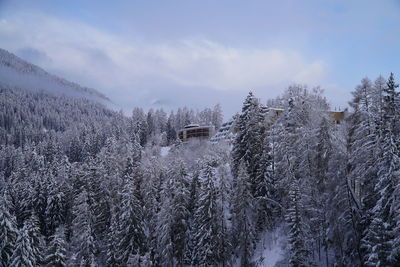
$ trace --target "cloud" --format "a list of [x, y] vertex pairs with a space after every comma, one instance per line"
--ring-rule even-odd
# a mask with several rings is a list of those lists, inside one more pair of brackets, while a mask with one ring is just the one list
[[308, 63], [299, 53], [292, 51], [284, 51], [276, 49], [267, 50], [255, 49], [244, 49], [228, 47], [223, 45], [206, 40], [186, 40], [177, 44], [158, 47], [153, 48], [152, 51], [160, 60], [161, 65], [163, 69], [162, 74], [181, 85], [192, 86], [203, 86], [219, 90], [249, 90], [249, 88], [254, 88], [274, 86], [287, 82], [312, 82], [316, 80], [320, 80], [325, 74], [325, 70], [322, 62], [314, 62]]
[[17, 50], [16, 53], [19, 56], [32, 63], [39, 65], [45, 65], [51, 62], [51, 60], [45, 53], [30, 47], [24, 47], [22, 48]]
[[245, 92], [250, 89], [261, 90], [265, 93], [284, 87], [291, 83], [307, 83], [314, 85], [324, 80], [327, 73], [326, 64], [320, 60], [309, 60], [297, 51], [277, 49], [254, 49], [229, 46], [203, 38], [190, 38], [162, 43], [154, 43], [123, 36], [108, 33], [86, 24], [66, 19], [62, 19], [39, 13], [17, 13], [0, 21], [0, 39], [4, 40], [4, 48], [14, 52], [29, 60], [41, 63], [43, 68], [88, 86], [102, 89], [110, 98], [133, 102], [133, 104], [143, 103], [144, 98], [150, 104], [156, 99], [161, 99], [166, 103], [172, 103], [173, 95], [168, 95], [172, 88], [179, 88], [179, 92], [185, 90], [190, 96], [190, 90], [203, 90], [209, 94], [212, 102], [212, 92]]

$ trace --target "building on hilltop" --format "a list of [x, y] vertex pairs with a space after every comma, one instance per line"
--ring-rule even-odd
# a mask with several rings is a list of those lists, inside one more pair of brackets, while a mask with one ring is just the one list
[[343, 110], [345, 111], [328, 111], [328, 113], [331, 118], [336, 124], [340, 124], [341, 121], [343, 121], [347, 112], [347, 110]]
[[198, 124], [191, 124], [186, 126], [178, 131], [178, 135], [179, 139], [183, 142], [188, 142], [186, 141], [197, 139], [197, 140], [206, 139], [210, 139], [213, 135], [215, 131], [215, 127], [213, 126], [201, 126]]

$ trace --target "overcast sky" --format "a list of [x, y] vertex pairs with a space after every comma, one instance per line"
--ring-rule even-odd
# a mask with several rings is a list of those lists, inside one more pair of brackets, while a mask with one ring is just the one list
[[350, 97], [350, 92], [365, 75], [373, 79], [381, 74], [387, 77], [392, 70], [400, 78], [400, 0], [364, 1], [300, 1], [296, 0], [260, 1], [211, 0], [109, 1], [92, 0], [69, 1], [8, 1], [0, 0], [0, 46], [37, 65], [50, 72], [87, 86], [95, 88], [107, 95], [119, 106], [127, 112], [134, 106], [174, 109], [184, 105], [195, 108], [202, 108], [220, 103], [228, 116], [239, 110], [244, 98], [250, 89], [264, 101], [280, 94], [289, 85], [295, 83], [306, 84], [310, 87], [319, 86], [323, 87], [333, 108], [345, 106]]

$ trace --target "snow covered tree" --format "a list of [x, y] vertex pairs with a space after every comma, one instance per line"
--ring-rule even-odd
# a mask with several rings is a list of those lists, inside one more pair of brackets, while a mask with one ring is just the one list
[[131, 254], [138, 254], [143, 252], [146, 246], [146, 238], [144, 233], [143, 224], [143, 212], [141, 206], [134, 193], [134, 189], [133, 187], [132, 180], [125, 180], [125, 184], [121, 193], [121, 204], [119, 220], [119, 231], [118, 235], [120, 239], [118, 246], [119, 254], [121, 258], [121, 263], [125, 265]]
[[49, 180], [52, 179], [52, 174], [47, 170], [42, 170], [33, 181], [33, 190], [30, 201], [33, 205], [33, 209], [38, 218], [41, 231], [42, 234], [46, 234], [47, 230], [46, 219], [46, 211], [48, 194], [49, 190], [48, 191]]
[[64, 215], [65, 217], [65, 198], [64, 193], [61, 189], [60, 185], [53, 181], [49, 182], [49, 195], [47, 200], [46, 211], [46, 215], [47, 235], [49, 236], [53, 234], [56, 228], [60, 226], [65, 220]]
[[118, 237], [119, 233], [119, 226], [117, 220], [116, 215], [113, 215], [111, 219], [111, 223], [108, 232], [107, 248], [106, 263], [107, 266], [116, 266], [120, 264], [120, 260], [118, 247], [119, 239]]
[[362, 248], [367, 252], [364, 256], [363, 261], [364, 266], [386, 266], [387, 262], [386, 262], [388, 255], [387, 251], [390, 250], [387, 243], [385, 239], [385, 233], [387, 225], [386, 226], [380, 217], [373, 218], [368, 227], [362, 241], [363, 241]]
[[159, 259], [157, 247], [157, 241], [158, 237], [157, 226], [158, 213], [160, 212], [162, 204], [161, 200], [162, 196], [162, 188], [164, 180], [166, 177], [165, 172], [165, 168], [160, 158], [152, 157], [145, 157], [142, 164], [143, 172], [143, 185], [142, 189], [143, 195], [143, 201], [144, 205], [143, 210], [143, 215], [146, 227], [148, 232], [147, 237], [147, 241], [150, 258], [153, 264], [157, 265], [157, 260]]
[[109, 226], [110, 216], [110, 205], [108, 199], [109, 190], [105, 189], [105, 181], [107, 177], [106, 171], [103, 166], [100, 160], [96, 160], [90, 163], [89, 168], [85, 177], [87, 185], [88, 191], [88, 196], [90, 200], [90, 205], [93, 222], [93, 230], [95, 235], [99, 241], [103, 241], [106, 236], [106, 232]]
[[43, 252], [44, 244], [43, 237], [41, 234], [39, 225], [39, 221], [35, 213], [32, 213], [31, 217], [25, 222], [25, 227], [27, 231], [31, 241], [32, 252], [35, 258], [35, 262], [38, 264], [41, 264], [43, 259]]
[[[255, 180], [260, 167], [259, 160], [262, 154], [263, 144], [263, 124], [262, 126], [263, 117], [261, 113], [260, 105], [258, 101], [250, 91], [243, 104], [242, 110], [237, 123], [238, 132], [234, 142], [232, 152], [233, 167], [233, 172], [236, 176], [238, 174], [239, 166], [242, 161], [245, 164], [246, 170], [252, 180]], [[252, 187], [255, 187], [256, 185], [252, 183]], [[256, 190], [252, 188], [252, 193]]]
[[260, 160], [260, 167], [257, 173], [257, 178], [256, 182], [255, 195], [257, 206], [257, 231], [260, 232], [267, 228], [272, 228], [276, 220], [280, 213], [279, 206], [276, 201], [276, 188], [273, 171], [273, 154], [271, 150], [271, 136], [267, 133], [264, 138], [263, 145], [263, 149]]
[[56, 229], [54, 234], [51, 238], [47, 252], [44, 262], [46, 266], [49, 266], [62, 267], [66, 266], [67, 258], [66, 253], [67, 255], [66, 246], [64, 232], [64, 228], [60, 227]]
[[146, 120], [145, 115], [142, 109], [140, 108], [134, 108], [133, 112], [132, 113], [132, 118], [135, 129], [135, 132], [137, 136], [138, 136], [140, 140], [140, 144], [143, 146], [147, 143], [148, 135], [148, 125]]
[[[400, 157], [398, 144], [399, 136], [399, 125], [398, 121], [400, 117], [398, 106], [399, 101], [399, 93], [395, 91], [398, 86], [395, 82], [393, 74], [391, 74], [383, 91], [383, 119], [379, 141], [381, 152], [377, 160], [378, 176], [378, 181], [375, 186], [375, 192], [377, 192], [377, 201], [372, 211], [374, 218], [365, 232], [364, 243], [364, 247], [368, 248], [365, 258], [368, 264], [377, 264], [377, 266], [382, 266], [395, 265], [399, 264], [398, 255], [394, 255], [398, 250], [392, 250], [393, 243], [398, 238], [395, 233], [395, 229], [398, 224], [398, 202], [400, 175]], [[379, 240], [374, 239], [371, 231], [380, 233]], [[376, 225], [381, 222], [383, 227]]]
[[176, 160], [172, 161], [167, 173], [167, 179], [163, 186], [162, 194], [163, 196], [161, 209], [158, 215], [157, 229], [158, 235], [158, 254], [162, 260], [161, 264], [166, 266], [183, 265], [185, 258], [184, 258], [187, 247], [186, 247], [188, 239], [188, 218], [189, 214], [188, 210], [189, 188], [187, 169], [183, 161], [177, 158]]
[[348, 264], [361, 264], [363, 256], [361, 242], [361, 238], [364, 230], [371, 222], [371, 210], [375, 204], [376, 200], [375, 185], [377, 182], [377, 171], [376, 164], [378, 140], [377, 121], [378, 116], [377, 112], [381, 109], [380, 105], [379, 93], [376, 88], [372, 87], [369, 80], [365, 77], [352, 93], [353, 97], [349, 104], [353, 111], [346, 117], [346, 141], [343, 156], [347, 161], [343, 163], [344, 169], [343, 179], [339, 177], [340, 183], [334, 197], [337, 203], [343, 203], [342, 207], [339, 211], [339, 221], [331, 227], [335, 229], [341, 229], [340, 232], [346, 232], [340, 246], [341, 256], [341, 261]]
[[74, 220], [73, 221], [73, 243], [75, 247], [75, 264], [81, 266], [96, 266], [95, 258], [96, 250], [95, 237], [93, 234], [93, 217], [92, 213], [90, 209], [88, 193], [84, 187], [82, 190], [76, 199], [73, 209]]
[[268, 171], [270, 162], [268, 158], [268, 154], [269, 144], [266, 140], [266, 128], [264, 108], [250, 91], [243, 104], [242, 111], [237, 122], [238, 131], [233, 144], [232, 153], [232, 169], [234, 175], [238, 175], [238, 169], [241, 161], [244, 163], [245, 168], [250, 180], [252, 198], [259, 200], [256, 206], [257, 218], [257, 227], [258, 231], [263, 230], [266, 225], [266, 221], [267, 213], [271, 212], [268, 206], [266, 199], [271, 189], [271, 182]]
[[312, 149], [313, 158], [312, 158], [315, 168], [307, 171], [311, 175], [309, 189], [305, 190], [309, 192], [308, 203], [309, 212], [311, 215], [310, 226], [319, 256], [322, 262], [320, 249], [324, 248], [326, 265], [329, 266], [329, 257], [328, 253], [329, 249], [328, 230], [328, 203], [330, 191], [329, 190], [330, 177], [328, 176], [329, 172], [330, 162], [333, 151], [331, 142], [329, 122], [326, 118], [322, 118], [321, 122], [317, 129], [316, 137], [315, 138], [316, 144]]
[[23, 267], [32, 267], [37, 265], [36, 259], [34, 253], [31, 242], [31, 238], [26, 227], [24, 227], [18, 231], [18, 236], [16, 241], [15, 248], [12, 255], [10, 263], [10, 266]]
[[7, 193], [7, 189], [5, 189], [2, 197], [0, 200], [0, 246], [1, 260], [2, 266], [7, 266], [11, 263], [10, 260], [14, 250], [15, 250], [15, 244], [17, 236], [17, 232], [15, 218], [11, 215], [9, 211], [9, 207], [10, 203], [9, 202]]
[[214, 106], [212, 113], [212, 123], [215, 127], [215, 129], [219, 129], [221, 126], [223, 122], [223, 114], [222, 109], [220, 104], [218, 104]]
[[309, 252], [306, 246], [305, 242], [307, 239], [306, 233], [306, 229], [305, 225], [303, 221], [303, 209], [301, 193], [298, 182], [293, 176], [289, 192], [290, 205], [286, 215], [286, 220], [288, 224], [289, 228], [290, 259], [289, 261], [292, 266], [300, 267], [301, 266], [310, 266], [309, 256]]
[[232, 224], [233, 230], [232, 230], [234, 250], [236, 254], [239, 258], [242, 266], [251, 266], [251, 262], [250, 260], [254, 249], [255, 235], [255, 220], [254, 199], [251, 193], [251, 184], [249, 180], [250, 178], [246, 170], [244, 162], [239, 164], [238, 174], [234, 181], [233, 194], [233, 207]]
[[215, 168], [211, 166], [211, 162], [207, 162], [201, 173], [200, 181], [201, 183], [201, 189], [195, 214], [194, 221], [194, 227], [195, 229], [194, 234], [195, 246], [193, 252], [193, 263], [205, 266], [216, 266], [221, 259], [221, 249], [220, 245], [221, 233], [219, 218], [219, 210], [217, 205], [218, 197], [218, 193], [214, 183], [216, 179]]

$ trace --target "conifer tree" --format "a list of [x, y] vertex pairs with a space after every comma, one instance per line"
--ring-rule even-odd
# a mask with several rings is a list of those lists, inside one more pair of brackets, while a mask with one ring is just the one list
[[268, 134], [264, 137], [263, 145], [263, 149], [262, 154], [260, 160], [260, 166], [259, 170], [257, 174], [256, 189], [256, 194], [255, 194], [257, 206], [257, 231], [260, 232], [267, 228], [271, 228], [276, 220], [277, 219], [273, 217], [278, 217], [280, 212], [276, 204], [276, 187], [273, 175], [273, 164], [270, 135]]
[[88, 194], [90, 200], [91, 210], [93, 217], [93, 228], [95, 234], [99, 241], [103, 241], [106, 236], [106, 231], [109, 226], [110, 220], [110, 205], [108, 200], [109, 198], [109, 191], [104, 188], [104, 181], [107, 176], [102, 164], [100, 160], [96, 160], [90, 163], [89, 173], [85, 177], [89, 189]]
[[46, 215], [47, 235], [50, 236], [54, 233], [55, 229], [59, 227], [65, 220], [64, 215], [65, 217], [65, 196], [63, 191], [61, 190], [60, 185], [56, 184], [55, 181], [49, 182], [49, 195], [47, 200], [46, 211]]
[[145, 224], [147, 228], [148, 233], [147, 237], [148, 243], [148, 247], [151, 261], [156, 265], [159, 259], [157, 246], [159, 235], [158, 237], [157, 227], [158, 215], [161, 209], [162, 204], [161, 200], [162, 196], [162, 187], [165, 177], [165, 169], [162, 164], [159, 158], [150, 157], [152, 158], [146, 158], [142, 166], [144, 171], [143, 176], [144, 174], [143, 194], [144, 204], [144, 208], [143, 208]]
[[146, 244], [145, 245], [146, 239], [143, 227], [143, 212], [141, 206], [134, 193], [134, 189], [133, 187], [132, 180], [125, 180], [125, 184], [121, 193], [121, 213], [119, 217], [119, 233], [120, 243], [118, 244], [119, 254], [120, 255], [122, 264], [124, 264], [128, 261], [130, 254], [137, 254], [142, 252], [145, 248]]
[[11, 262], [10, 266], [23, 267], [33, 267], [37, 264], [36, 260], [32, 246], [31, 239], [29, 235], [28, 231], [26, 227], [24, 227], [18, 231], [18, 235], [14, 250], [11, 259], [10, 263]]
[[214, 182], [216, 178], [215, 169], [212, 167], [210, 162], [207, 162], [206, 165], [202, 171], [200, 179], [201, 187], [199, 198], [194, 220], [195, 222], [194, 228], [195, 228], [194, 236], [195, 242], [195, 246], [193, 252], [194, 253], [193, 257], [194, 263], [204, 266], [213, 266], [217, 265], [221, 258], [220, 240], [221, 229], [220, 228], [218, 210], [217, 203], [218, 197]]
[[233, 239], [232, 243], [235, 247], [235, 251], [240, 260], [242, 266], [251, 266], [251, 257], [254, 249], [255, 235], [255, 227], [254, 222], [255, 220], [254, 201], [251, 191], [251, 184], [249, 181], [249, 175], [248, 175], [243, 162], [241, 162], [239, 168], [237, 177], [234, 183], [233, 192], [233, 216], [232, 220], [233, 228]]
[[[398, 185], [400, 181], [400, 163], [398, 143], [399, 137], [399, 128], [398, 119], [400, 118], [398, 106], [399, 100], [399, 93], [395, 91], [398, 86], [395, 82], [393, 74], [391, 74], [383, 91], [383, 119], [379, 144], [381, 148], [381, 153], [377, 161], [378, 173], [378, 181], [375, 187], [375, 191], [378, 197], [376, 204], [372, 210], [374, 219], [365, 233], [364, 245], [368, 250], [365, 256], [366, 260], [375, 259], [372, 263], [376, 262], [378, 266], [398, 265], [398, 257], [392, 249], [393, 244], [397, 238], [395, 229], [398, 224], [399, 217], [397, 213], [398, 203]], [[380, 240], [373, 240], [371, 231], [377, 231], [379, 229]], [[374, 221], [382, 222], [383, 227], [379, 228]]]
[[269, 179], [268, 168], [269, 162], [267, 152], [268, 148], [268, 141], [265, 142], [266, 137], [264, 108], [250, 91], [243, 104], [242, 111], [238, 119], [237, 124], [238, 131], [233, 144], [232, 153], [232, 166], [233, 174], [237, 177], [240, 162], [243, 162], [249, 177], [249, 182], [251, 186], [251, 193], [253, 198], [259, 202], [256, 206], [257, 218], [257, 230], [261, 231], [266, 225], [265, 217], [270, 210], [265, 199], [269, 192], [271, 185]]
[[117, 220], [116, 215], [112, 215], [110, 227], [108, 233], [107, 247], [106, 264], [108, 266], [118, 266], [120, 263], [119, 259], [120, 260], [118, 247], [119, 239], [118, 237], [119, 233], [119, 226]]
[[362, 242], [362, 249], [366, 252], [363, 258], [363, 265], [370, 267], [381, 266], [385, 266], [382, 260], [386, 261], [388, 255], [384, 252], [388, 249], [385, 244], [386, 243], [385, 238], [386, 225], [383, 222], [380, 217], [374, 217], [366, 230]]
[[188, 239], [188, 218], [189, 214], [188, 210], [189, 190], [188, 176], [186, 167], [183, 161], [179, 159], [177, 159], [172, 162], [167, 174], [167, 179], [163, 187], [162, 195], [164, 196], [162, 200], [162, 207], [158, 215], [157, 230], [159, 237], [158, 248], [160, 256], [162, 260], [161, 264], [166, 266], [183, 265], [185, 258], [186, 247]]
[[302, 203], [301, 192], [297, 181], [296, 181], [293, 176], [289, 192], [290, 205], [286, 215], [286, 220], [288, 224], [289, 228], [290, 259], [289, 261], [292, 266], [300, 267], [301, 266], [310, 266], [309, 258], [309, 252], [306, 246], [305, 241], [307, 237], [305, 231], [305, 226], [303, 220], [303, 207]]
[[252, 192], [254, 196], [256, 184], [255, 182], [260, 166], [259, 158], [261, 158], [263, 145], [263, 132], [264, 128], [262, 124], [263, 118], [258, 100], [254, 96], [250, 91], [243, 104], [242, 111], [237, 122], [237, 126], [238, 130], [236, 138], [233, 145], [232, 155], [233, 165], [233, 172], [237, 176], [239, 167], [241, 160], [245, 164], [246, 170], [253, 182], [252, 187]]
[[317, 244], [318, 256], [322, 247], [324, 250], [326, 265], [329, 266], [329, 257], [328, 252], [329, 248], [328, 231], [328, 203], [330, 191], [329, 185], [330, 181], [328, 176], [329, 172], [330, 162], [333, 151], [331, 141], [329, 124], [326, 118], [322, 118], [321, 122], [317, 130], [316, 139], [315, 137], [316, 144], [313, 150], [314, 157], [312, 158], [315, 165], [315, 169], [308, 170], [312, 176], [311, 180], [309, 201], [310, 213], [312, 217], [310, 221], [310, 225], [312, 229], [312, 233]]
[[25, 227], [27, 231], [31, 241], [32, 252], [35, 258], [35, 262], [38, 264], [41, 264], [43, 260], [43, 252], [44, 244], [43, 237], [41, 234], [39, 225], [39, 221], [35, 213], [33, 212], [31, 216], [25, 223]]
[[0, 199], [0, 257], [1, 255], [0, 262], [3, 264], [0, 266], [7, 266], [10, 264], [10, 260], [14, 250], [17, 236], [17, 232], [15, 218], [11, 215], [9, 211], [9, 207], [10, 203], [8, 199], [7, 190], [5, 189], [3, 195]]
[[46, 266], [49, 266], [62, 267], [66, 266], [67, 258], [66, 253], [67, 253], [64, 233], [64, 229], [62, 227], [58, 227], [60, 228], [57, 228], [54, 234], [51, 238], [51, 239], [44, 262]]
[[73, 223], [73, 243], [75, 247], [75, 264], [82, 266], [91, 266], [96, 265], [95, 258], [96, 250], [95, 237], [93, 234], [93, 216], [89, 204], [89, 200], [88, 193], [84, 187], [81, 192], [78, 196], [74, 204], [73, 211], [74, 218]]

